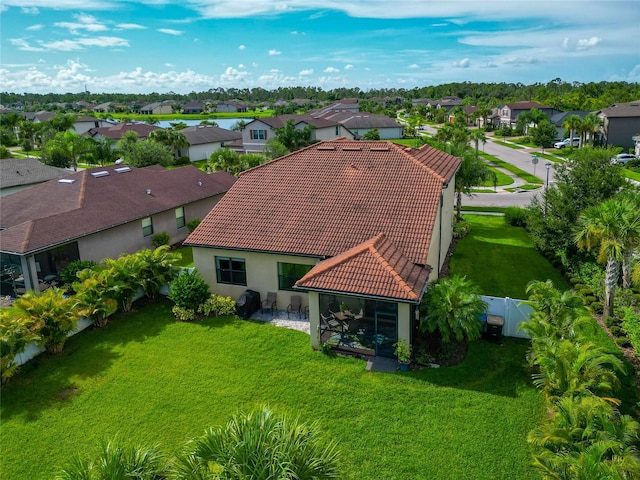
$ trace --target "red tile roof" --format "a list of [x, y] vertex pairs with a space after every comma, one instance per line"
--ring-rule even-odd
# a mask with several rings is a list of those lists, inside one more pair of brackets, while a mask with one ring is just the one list
[[[224, 193], [235, 183], [235, 177], [224, 172], [207, 174], [190, 165], [169, 171], [159, 166], [135, 168], [123, 173], [118, 173], [114, 170], [123, 166], [110, 166], [70, 173], [62, 178], [74, 183], [62, 183], [58, 180], [49, 181], [3, 197], [0, 218], [0, 241], [0, 251], [16, 253], [26, 253], [54, 245], [163, 211]], [[107, 171], [109, 175], [96, 178], [91, 174], [100, 171]], [[146, 192], [147, 188], [151, 190], [150, 196]]]
[[343, 253], [329, 259], [319, 262], [310, 272], [297, 282], [297, 286], [304, 289], [345, 292], [359, 295], [385, 297], [415, 302], [419, 301], [426, 286], [431, 268], [416, 265], [404, 256], [382, 233], [371, 239]]
[[418, 150], [388, 142], [334, 140], [316, 144], [242, 173], [238, 181], [205, 218], [200, 225], [185, 241], [191, 245], [326, 257], [332, 257], [366, 241], [381, 232], [413, 263], [423, 265], [426, 261], [443, 185], [451, 180], [460, 163], [459, 159], [428, 146]]

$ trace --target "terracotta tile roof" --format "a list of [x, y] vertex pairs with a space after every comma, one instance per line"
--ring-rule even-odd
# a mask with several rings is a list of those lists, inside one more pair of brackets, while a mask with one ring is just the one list
[[244, 172], [234, 186], [212, 210], [185, 242], [194, 245], [326, 257], [335, 256], [366, 241], [381, 232], [413, 263], [425, 264], [444, 183], [449, 182], [460, 164], [460, 159], [427, 146], [419, 150], [387, 142], [335, 140], [319, 143]]
[[[58, 180], [49, 181], [3, 197], [0, 215], [0, 238], [0, 250], [7, 252], [26, 253], [61, 243], [92, 233], [119, 225], [163, 211], [226, 192], [235, 182], [236, 178], [222, 171], [208, 175], [192, 166], [186, 166], [169, 171], [159, 166], [132, 169], [123, 173], [118, 173], [114, 170], [122, 166], [111, 166], [70, 173], [62, 178], [74, 183], [62, 183]], [[109, 175], [96, 178], [91, 174], [100, 171], [107, 171]], [[147, 188], [151, 190], [150, 196], [146, 192]], [[197, 186], [200, 179], [203, 186]]]
[[116, 140], [120, 140], [128, 131], [133, 131], [138, 135], [139, 139], [147, 138], [152, 131], [162, 128], [155, 126], [142, 123], [119, 123], [108, 127], [98, 127], [89, 129], [86, 135], [93, 137], [98, 134]]
[[338, 255], [320, 262], [298, 282], [297, 286], [305, 289], [344, 292], [362, 295], [390, 298], [414, 302], [419, 301], [426, 286], [431, 268], [416, 265], [403, 255], [384, 234], [380, 234]]

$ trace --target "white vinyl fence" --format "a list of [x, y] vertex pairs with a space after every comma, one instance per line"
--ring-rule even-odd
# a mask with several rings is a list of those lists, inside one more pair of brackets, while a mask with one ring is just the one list
[[504, 324], [502, 332], [503, 336], [515, 337], [529, 339], [530, 337], [524, 332], [519, 329], [520, 324], [529, 320], [529, 317], [533, 310], [524, 300], [514, 299], [507, 297], [480, 296], [487, 304], [487, 314], [499, 316], [504, 319]]

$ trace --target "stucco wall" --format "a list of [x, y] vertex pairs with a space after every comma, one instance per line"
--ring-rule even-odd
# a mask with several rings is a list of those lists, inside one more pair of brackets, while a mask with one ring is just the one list
[[437, 279], [440, 270], [445, 261], [447, 252], [451, 243], [453, 236], [453, 219], [455, 199], [455, 179], [452, 178], [447, 188], [443, 190], [443, 194], [441, 207], [438, 211], [435, 222], [427, 259], [427, 264], [431, 266], [432, 270], [429, 277], [429, 281], [433, 281]]
[[193, 162], [201, 160], [207, 160], [213, 152], [218, 151], [221, 147], [221, 142], [214, 142], [216, 143], [211, 143], [192, 146], [188, 146], [188, 156], [190, 161]]

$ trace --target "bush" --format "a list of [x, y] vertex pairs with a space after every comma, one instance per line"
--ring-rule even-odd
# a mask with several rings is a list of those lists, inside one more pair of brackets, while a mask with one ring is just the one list
[[203, 305], [201, 305], [197, 311], [207, 317], [214, 317], [231, 315], [235, 315], [235, 301], [230, 297], [225, 297], [212, 294]]
[[159, 232], [161, 233], [154, 234], [152, 237], [152, 243], [155, 248], [157, 248], [164, 245], [168, 245], [170, 241], [170, 237], [168, 233], [164, 232]]
[[187, 223], [186, 225], [189, 232], [190, 233], [194, 231], [201, 222], [201, 219], [196, 218], [188, 222]]
[[614, 325], [609, 328], [610, 333], [616, 337], [620, 337], [622, 335], [622, 331], [621, 327], [617, 326], [618, 325]]
[[615, 326], [619, 326], [621, 325], [621, 321], [617, 318], [612, 316], [608, 316], [604, 321], [606, 326], [610, 328]]
[[519, 207], [509, 207], [505, 209], [505, 222], [509, 225], [520, 227], [526, 227], [527, 211], [526, 209]]
[[625, 348], [632, 346], [630, 340], [626, 337], [623, 336], [621, 337], [616, 338], [616, 342], [620, 347]]
[[464, 220], [459, 220], [454, 223], [453, 230], [453, 237], [457, 239], [463, 238], [470, 233], [471, 229], [471, 225]]
[[186, 165], [190, 164], [190, 160], [188, 156], [179, 156], [175, 161], [175, 165]]
[[173, 305], [172, 312], [176, 318], [180, 321], [186, 322], [193, 321], [196, 316], [196, 312], [192, 309], [184, 308], [177, 305]]
[[76, 260], [67, 265], [64, 269], [60, 272], [59, 277], [62, 283], [66, 285], [70, 285], [73, 283], [78, 281], [77, 273], [82, 270], [87, 269], [93, 269], [97, 264], [96, 262], [89, 260]]
[[195, 311], [199, 309], [211, 296], [209, 287], [195, 268], [192, 272], [184, 271], [171, 283], [170, 292], [168, 298], [174, 302], [178, 306], [184, 308], [191, 309]]

